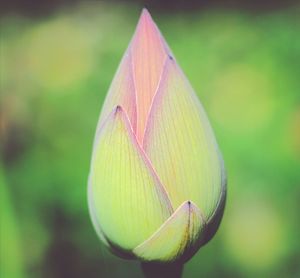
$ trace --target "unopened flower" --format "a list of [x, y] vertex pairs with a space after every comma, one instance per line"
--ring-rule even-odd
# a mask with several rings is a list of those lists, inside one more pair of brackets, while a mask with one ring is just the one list
[[90, 212], [93, 223], [99, 237], [114, 253], [127, 258], [136, 258], [146, 261], [169, 262], [178, 260], [186, 261], [215, 234], [222, 217], [225, 202], [226, 182], [223, 161], [212, 130], [204, 110], [155, 24], [145, 9], [142, 14], [134, 36], [123, 58], [110, 88], [101, 113], [95, 138], [89, 180], [89, 190], [88, 199]]

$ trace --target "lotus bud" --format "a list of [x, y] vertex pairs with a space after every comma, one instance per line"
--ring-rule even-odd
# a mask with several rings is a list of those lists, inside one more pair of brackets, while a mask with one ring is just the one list
[[221, 220], [224, 208], [226, 191], [226, 180], [223, 161], [210, 124], [203, 108], [188, 81], [179, 67], [173, 55], [147, 10], [143, 10], [134, 35], [127, 50], [124, 55], [111, 85], [100, 115], [94, 143], [89, 177], [88, 194], [89, 209], [94, 227], [103, 243], [113, 252], [122, 257], [139, 259], [145, 262], [154, 262], [167, 263], [180, 261], [185, 262], [215, 234]]

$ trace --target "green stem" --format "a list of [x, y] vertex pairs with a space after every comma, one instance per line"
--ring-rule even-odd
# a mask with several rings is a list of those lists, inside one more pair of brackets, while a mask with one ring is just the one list
[[179, 263], [162, 264], [156, 263], [146, 262], [142, 262], [141, 265], [145, 278], [180, 278], [182, 277], [183, 269], [183, 264]]

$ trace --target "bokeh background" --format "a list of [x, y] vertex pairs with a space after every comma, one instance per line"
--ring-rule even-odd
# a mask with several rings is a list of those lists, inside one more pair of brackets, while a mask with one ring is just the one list
[[110, 254], [101, 244], [94, 231], [88, 214], [86, 190], [92, 144], [97, 121], [104, 98], [122, 55], [130, 41], [142, 7], [146, 4], [206, 109], [225, 159], [228, 175], [228, 198], [224, 218], [216, 237], [186, 264], [183, 277], [300, 277], [300, 224], [299, 220], [300, 200], [300, 7], [298, 1], [105, 1], [29, 1], [1, 1], [1, 58], [0, 132], [1, 144], [0, 179], [0, 256], [0, 276], [4, 278], [33, 277], [143, 277], [139, 265], [136, 261], [125, 261]]

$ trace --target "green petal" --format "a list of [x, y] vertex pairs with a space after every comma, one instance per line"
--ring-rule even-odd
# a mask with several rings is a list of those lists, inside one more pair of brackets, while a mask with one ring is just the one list
[[110, 245], [105, 236], [102, 230], [97, 216], [95, 212], [96, 212], [94, 203], [93, 198], [92, 189], [91, 176], [91, 174], [89, 178], [88, 195], [88, 206], [92, 222], [97, 234], [100, 239], [104, 244], [106, 247], [110, 247]]
[[215, 138], [204, 110], [188, 82], [179, 68], [174, 59], [169, 59], [165, 67], [158, 91], [154, 99], [147, 125], [143, 144], [144, 149], [152, 163], [170, 196], [173, 206], [178, 207], [184, 200], [193, 200], [203, 213], [206, 220], [213, 215], [225, 184], [223, 161], [219, 152]]
[[90, 184], [89, 205], [91, 212], [94, 225], [99, 225], [99, 227], [95, 227], [99, 234], [104, 234], [106, 239], [115, 246], [119, 247], [124, 250], [130, 250], [148, 238], [173, 212], [168, 196], [151, 166], [145, 155], [137, 143], [127, 116], [119, 105], [109, 116], [100, 130], [96, 137], [90, 175]]
[[182, 257], [183, 254], [191, 248], [198, 241], [202, 234], [203, 229], [205, 226], [205, 222], [199, 208], [189, 201], [187, 201], [182, 204], [164, 224], [148, 239], [133, 250], [133, 253], [139, 258], [146, 261], [170, 262]]

